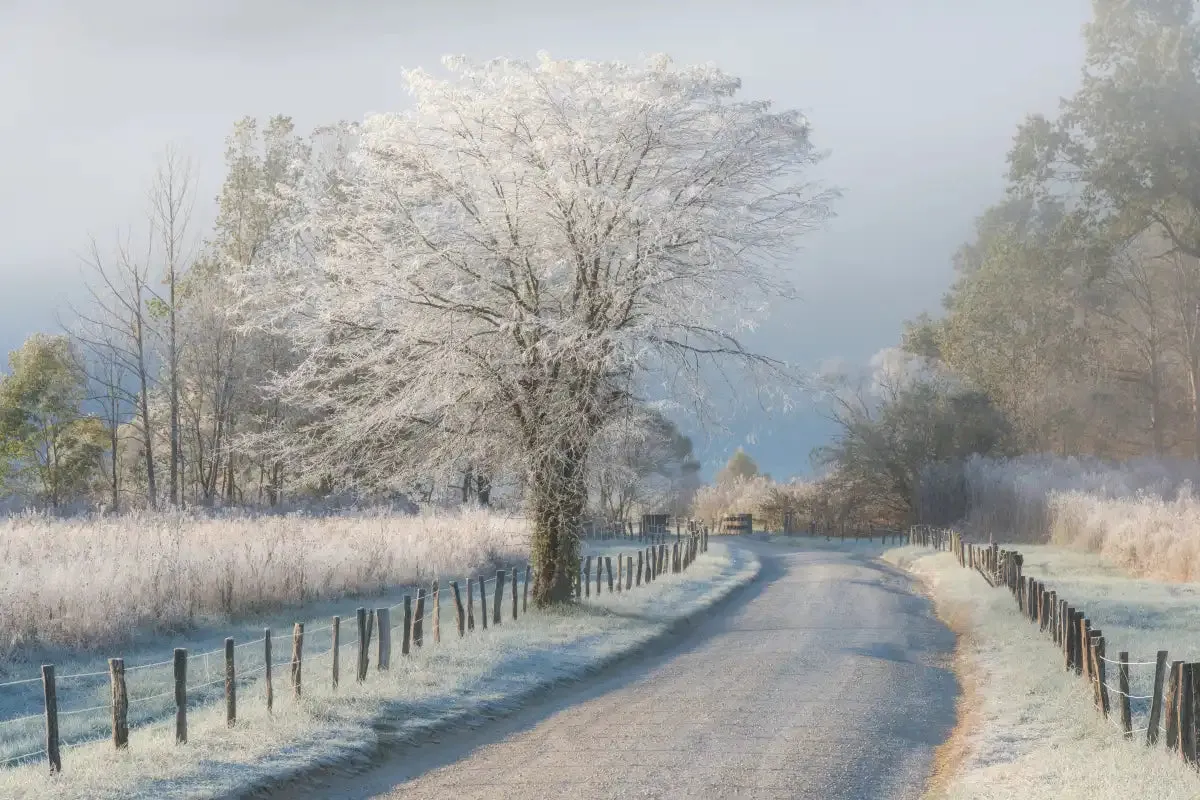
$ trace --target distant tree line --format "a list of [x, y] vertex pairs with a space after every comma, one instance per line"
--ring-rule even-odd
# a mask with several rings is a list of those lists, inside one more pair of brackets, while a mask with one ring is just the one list
[[925, 465], [949, 463], [970, 454], [1048, 453], [1122, 459], [1141, 455], [1200, 458], [1200, 119], [1200, 33], [1192, 0], [1096, 0], [1085, 34], [1086, 54], [1079, 88], [1053, 116], [1031, 115], [1019, 125], [1009, 157], [1007, 196], [977, 219], [975, 235], [954, 257], [955, 277], [939, 317], [925, 315], [905, 325], [900, 347], [954, 380], [920, 379], [869, 394], [868, 402], [848, 402], [844, 380], [830, 403], [842, 434], [817, 457], [830, 470], [825, 489], [842, 499], [847, 514], [909, 521], [915, 518], [915, 487]]

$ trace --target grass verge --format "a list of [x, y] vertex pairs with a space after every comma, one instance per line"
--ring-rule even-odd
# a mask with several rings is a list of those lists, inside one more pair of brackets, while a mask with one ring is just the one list
[[591, 598], [584, 606], [557, 613], [534, 613], [458, 640], [444, 623], [442, 644], [426, 647], [403, 659], [395, 648], [390, 672], [371, 671], [366, 683], [356, 684], [346, 666], [353, 661], [352, 649], [342, 653], [342, 683], [335, 692], [330, 685], [329, 654], [305, 655], [305, 692], [301, 701], [292, 700], [285, 677], [277, 669], [275, 713], [268, 717], [258, 682], [239, 686], [238, 724], [226, 728], [223, 707], [206, 707], [189, 713], [189, 743], [176, 747], [171, 724], [151, 723], [132, 731], [129, 749], [118, 754], [108, 742], [91, 742], [66, 750], [62, 775], [47, 776], [44, 764], [17, 767], [0, 773], [0, 796], [11, 798], [149, 798], [239, 796], [317, 768], [376, 758], [382, 737], [390, 743], [435, 736], [456, 725], [474, 725], [514, 709], [548, 686], [579, 679], [630, 653], [717, 602], [758, 575], [759, 563], [751, 553], [716, 542], [685, 574], [664, 576], [649, 588]]
[[1085, 800], [1139, 796], [1176, 800], [1200, 797], [1200, 775], [1162, 747], [1148, 748], [1142, 739], [1127, 741], [1095, 710], [1087, 684], [1064, 671], [1060, 651], [1019, 614], [1008, 591], [990, 588], [979, 574], [960, 567], [952, 555], [909, 546], [886, 551], [883, 559], [921, 578], [944, 620], [967, 633], [959, 639], [963, 685], [974, 680], [973, 714], [959, 717], [966, 749], [953, 775], [943, 775], [940, 798], [975, 798], [1048, 797]]

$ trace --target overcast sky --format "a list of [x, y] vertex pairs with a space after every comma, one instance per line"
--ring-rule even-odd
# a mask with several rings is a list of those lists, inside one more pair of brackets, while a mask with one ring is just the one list
[[[818, 146], [832, 151], [819, 176], [846, 191], [827, 230], [811, 237], [794, 267], [804, 302], [770, 323], [763, 333], [774, 353], [814, 366], [833, 357], [858, 363], [895, 341], [902, 320], [937, 307], [950, 279], [950, 256], [970, 234], [971, 221], [1002, 192], [1005, 154], [1018, 121], [1030, 111], [1051, 112], [1076, 83], [1082, 52], [1080, 31], [1091, 10], [1087, 0], [779, 0], [772, 2], [511, 0], [505, 3], [458, 0], [157, 0], [0, 0], [0, 348], [7, 352], [34, 330], [50, 330], [79, 284], [78, 256], [93, 234], [104, 244], [143, 215], [145, 188], [164, 145], [175, 143], [193, 156], [200, 170], [202, 207], [221, 183], [223, 140], [235, 118], [289, 113], [301, 128], [405, 107], [400, 69], [418, 66], [435, 69], [444, 53], [531, 58], [543, 48], [558, 58], [628, 59], [663, 51], [679, 62], [711, 61], [744, 79], [745, 94], [803, 110], [812, 121]], [[807, 472], [809, 452], [829, 431], [812, 410], [781, 418], [749, 416], [733, 421], [737, 434], [701, 444], [709, 469], [740, 442], [776, 477]]]

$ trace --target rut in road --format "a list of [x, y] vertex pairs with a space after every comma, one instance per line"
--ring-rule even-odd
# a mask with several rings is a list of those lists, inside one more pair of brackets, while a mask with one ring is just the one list
[[957, 683], [949, 668], [954, 639], [903, 574], [856, 553], [798, 550], [749, 541], [764, 563], [760, 577], [694, 630], [633, 662], [475, 731], [443, 735], [438, 743], [406, 748], [395, 759], [362, 775], [328, 774], [276, 795], [290, 797], [487, 798], [632, 797], [645, 798], [918, 798], [927, 782], [935, 750], [953, 728]]

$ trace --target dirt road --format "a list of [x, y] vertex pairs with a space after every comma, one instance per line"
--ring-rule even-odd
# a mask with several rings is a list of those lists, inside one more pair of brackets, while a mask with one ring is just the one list
[[760, 578], [695, 629], [657, 651], [503, 720], [405, 752], [367, 774], [331, 776], [290, 796], [549, 800], [553, 798], [908, 798], [919, 797], [931, 767], [933, 751], [953, 727], [956, 681], [948, 669], [954, 639], [903, 575], [860, 554], [830, 551], [800, 551], [748, 541], [765, 562]]

